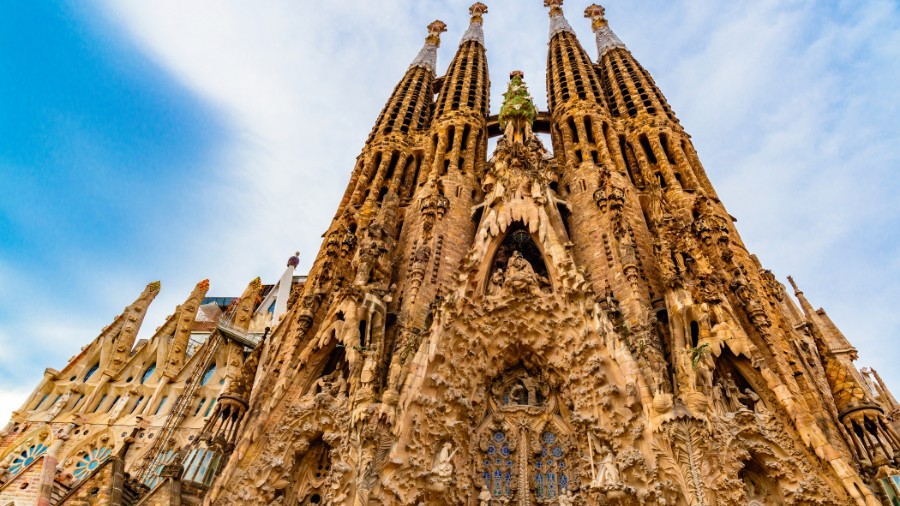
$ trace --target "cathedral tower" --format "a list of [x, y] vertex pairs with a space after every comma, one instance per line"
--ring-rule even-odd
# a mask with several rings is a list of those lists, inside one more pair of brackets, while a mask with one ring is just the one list
[[[35, 483], [47, 503], [74, 504], [109, 489], [109, 504], [141, 504], [416, 505], [663, 505], [900, 504], [900, 407], [875, 371], [855, 369], [856, 351], [823, 310], [815, 310], [795, 284], [796, 305], [783, 285], [749, 252], [703, 169], [691, 140], [652, 77], [610, 27], [603, 7], [593, 4], [584, 9], [596, 39], [595, 61], [578, 40], [559, 0], [544, 0], [549, 16], [546, 112], [536, 108], [523, 72], [511, 68], [502, 103], [492, 115], [484, 22], [489, 8], [478, 1], [469, 10], [469, 23], [443, 76], [436, 61], [444, 22], [428, 24], [425, 42], [390, 96], [355, 163], [348, 186], [308, 277], [300, 286], [293, 283], [294, 256], [277, 287], [265, 291], [258, 278], [219, 317], [205, 341], [192, 349], [192, 335], [210, 304], [202, 281], [149, 342], [132, 350], [136, 329], [160, 285], [154, 284], [62, 372], [50, 371], [4, 435], [5, 469], [0, 501]], [[79, 477], [62, 483], [53, 472], [61, 462]], [[114, 392], [111, 414], [90, 419]], [[88, 422], [104, 426], [103, 436], [86, 438]], [[543, 145], [538, 133], [550, 134], [551, 147]]]

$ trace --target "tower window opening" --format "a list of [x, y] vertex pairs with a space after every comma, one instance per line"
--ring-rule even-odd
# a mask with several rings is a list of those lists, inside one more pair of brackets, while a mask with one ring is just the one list
[[379, 203], [383, 202], [384, 198], [388, 192], [388, 188], [387, 186], [383, 186], [380, 190], [378, 196], [378, 201]]
[[446, 175], [449, 171], [450, 161], [449, 159], [445, 159], [443, 163], [443, 168], [442, 175]]
[[422, 161], [422, 156], [417, 156], [415, 162], [415, 167], [413, 181], [413, 186], [422, 185], [424, 182], [424, 180], [420, 181], [419, 179]]
[[570, 117], [567, 122], [572, 138], [574, 144], [579, 144], [579, 136], [575, 122], [574, 118]]
[[619, 145], [622, 156], [625, 162], [626, 169], [632, 182], [636, 187], [641, 188], [644, 186], [644, 181], [641, 175], [640, 170], [636, 162], [633, 151], [630, 145], [627, 141], [624, 135], [619, 135]]
[[470, 125], [466, 124], [463, 129], [462, 135], [460, 143], [461, 147], [461, 150], [466, 150], [468, 147], [468, 143], [470, 132]]
[[584, 116], [584, 125], [586, 134], [587, 142], [591, 144], [595, 144], [595, 140], [592, 127], [592, 122], [590, 116]]
[[653, 151], [648, 138], [647, 138], [646, 134], [641, 134], [639, 137], [639, 141], [647, 157], [649, 162], [654, 165], [658, 164], [658, 161]]
[[667, 189], [667, 185], [665, 180], [661, 173], [662, 172], [656, 172], [656, 177], [660, 187], [663, 189]]
[[583, 162], [583, 159], [582, 152], [580, 149], [576, 149], [574, 152], [574, 153], [579, 164]]
[[395, 172], [399, 159], [399, 152], [394, 152], [392, 153], [385, 178], [385, 180], [390, 180], [393, 176]]
[[452, 151], [454, 146], [455, 136], [455, 126], [450, 126], [447, 131], [447, 143], [446, 152], [448, 153]]
[[459, 157], [458, 162], [458, 168], [460, 171], [464, 173], [465, 165], [465, 158], [463, 157]]
[[590, 154], [591, 156], [592, 161], [594, 165], [599, 165], [599, 161], [598, 152], [595, 150], [591, 150]]
[[664, 133], [660, 133], [660, 143], [667, 160], [671, 165], [675, 165], [676, 163], [671, 149], [668, 135]]
[[681, 174], [679, 172], [675, 172], [674, 175], [675, 178], [679, 185], [680, 186], [684, 189], [686, 189], [684, 184], [682, 178]]

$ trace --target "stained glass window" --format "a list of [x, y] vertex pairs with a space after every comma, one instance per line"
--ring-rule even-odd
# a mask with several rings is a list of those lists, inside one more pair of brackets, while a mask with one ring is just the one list
[[514, 449], [509, 447], [509, 442], [506, 434], [501, 431], [497, 431], [491, 436], [491, 440], [483, 459], [484, 468], [482, 472], [485, 487], [495, 497], [502, 497], [511, 496], [512, 472], [514, 464]]
[[10, 474], [16, 474], [33, 462], [35, 460], [45, 453], [48, 447], [42, 443], [30, 446], [13, 459], [8, 470]]
[[39, 409], [49, 395], [50, 394], [44, 394], [41, 398], [37, 405], [32, 409], [36, 410]]
[[159, 414], [166, 403], [167, 399], [167, 396], [163, 396], [154, 414], [154, 415], [158, 415]]
[[207, 408], [204, 413], [204, 417], [208, 417], [212, 409], [216, 403], [218, 399], [214, 399], [208, 404]]
[[194, 416], [198, 415], [203, 406], [206, 401], [206, 398], [201, 398], [196, 409], [195, 408]]
[[93, 412], [97, 412], [101, 406], [105, 401], [108, 395], [104, 394], [94, 408]]
[[546, 431], [541, 436], [541, 454], [535, 458], [533, 470], [535, 488], [538, 499], [554, 499], [568, 489], [569, 483], [568, 470], [564, 451], [556, 434], [550, 431]]
[[205, 386], [209, 381], [212, 377], [214, 375], [216, 368], [215, 364], [212, 364], [206, 371], [203, 376], [201, 380], [201, 386]]
[[76, 480], [81, 480], [85, 478], [107, 459], [112, 452], [110, 448], [105, 446], [98, 448], [93, 448], [81, 456], [75, 465], [75, 469], [72, 474]]
[[151, 377], [154, 372], [156, 368], [155, 362], [154, 364], [152, 364], [146, 369], [141, 378], [140, 383], [143, 384]]
[[95, 363], [94, 365], [90, 367], [90, 368], [85, 375], [83, 381], [87, 382], [99, 368], [99, 363]]
[[152, 469], [148, 477], [144, 482], [149, 488], [153, 488], [162, 480], [161, 475], [164, 467], [172, 462], [176, 456], [176, 452], [173, 450], [168, 450], [155, 461]]

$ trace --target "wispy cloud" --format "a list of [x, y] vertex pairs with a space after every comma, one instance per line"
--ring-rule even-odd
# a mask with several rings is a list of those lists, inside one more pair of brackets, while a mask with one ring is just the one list
[[[100, 259], [78, 254], [77, 240], [69, 246], [82, 274], [72, 278], [79, 293], [101, 293], [86, 300], [53, 301], [53, 328], [39, 326], [47, 311], [40, 303], [62, 289], [51, 282], [0, 299], [34, 302], [0, 314], [6, 333], [0, 341], [12, 354], [24, 350], [11, 333], [55, 345], [55, 351], [29, 356], [30, 376], [20, 367], [0, 384], [35, 383], [46, 365], [58, 367], [136, 296], [144, 283], [161, 277], [164, 288], [144, 322], [143, 337], [151, 332], [200, 279], [210, 276], [213, 294], [237, 294], [252, 276], [275, 277], [291, 251], [302, 250], [301, 270], [309, 267], [339, 201], [359, 151], [383, 103], [423, 41], [425, 24], [438, 17], [451, 25], [440, 51], [439, 67], [446, 67], [466, 26], [468, 1], [318, 2], [279, 0], [267, 3], [164, 0], [152, 3], [101, 0], [71, 14], [76, 20], [136, 48], [215, 117], [217, 142], [203, 157], [172, 165], [187, 175], [148, 195], [136, 187], [117, 198], [165, 199], [163, 206], [148, 205], [139, 232], [141, 248]], [[888, 381], [900, 389], [899, 352], [883, 345], [900, 334], [900, 319], [891, 305], [900, 295], [899, 211], [891, 205], [900, 186], [894, 167], [900, 163], [897, 104], [900, 16], [894, 1], [834, 2], [826, 6], [812, 0], [719, 2], [711, 0], [657, 1], [607, 6], [611, 25], [652, 73], [693, 139], [712, 179], [750, 249], [781, 277], [793, 273], [814, 303], [823, 305], [861, 351], [861, 363], [877, 366]], [[492, 79], [492, 110], [497, 111], [509, 70], [523, 69], [533, 96], [545, 108], [544, 73], [546, 63], [547, 17], [539, 2], [491, 1], [485, 28]], [[565, 6], [568, 17], [590, 55], [595, 53], [589, 26], [576, 4]], [[16, 282], [27, 285], [32, 272], [16, 270]], [[172, 201], [190, 211], [173, 210]]]

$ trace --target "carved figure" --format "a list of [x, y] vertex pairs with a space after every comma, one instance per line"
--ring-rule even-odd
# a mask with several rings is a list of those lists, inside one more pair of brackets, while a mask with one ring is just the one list
[[601, 461], [598, 470], [591, 483], [592, 486], [607, 489], [613, 488], [617, 486], [621, 483], [619, 471], [615, 461], [615, 457], [612, 451], [608, 451]]
[[432, 474], [442, 478], [448, 478], [452, 476], [453, 470], [453, 465], [451, 461], [456, 452], [451, 443], [449, 441], [444, 443], [441, 449], [435, 459], [434, 465], [432, 469]]

